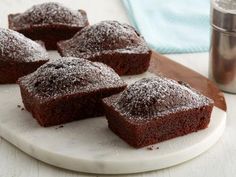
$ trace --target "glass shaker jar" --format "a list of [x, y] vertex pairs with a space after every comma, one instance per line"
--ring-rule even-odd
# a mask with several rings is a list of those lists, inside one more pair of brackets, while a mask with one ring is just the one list
[[209, 75], [210, 79], [214, 81], [218, 85], [220, 89], [227, 92], [236, 93], [236, 0], [211, 0], [211, 20], [212, 30], [211, 37], [210, 56], [209, 71]]

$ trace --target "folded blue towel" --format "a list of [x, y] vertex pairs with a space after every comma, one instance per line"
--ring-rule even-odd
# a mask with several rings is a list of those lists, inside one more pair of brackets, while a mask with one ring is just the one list
[[128, 11], [128, 14], [132, 23], [137, 29], [144, 37], [150, 46], [152, 48], [157, 51], [161, 53], [184, 53], [199, 52], [208, 51], [209, 47], [210, 31], [209, 15], [210, 9], [210, 0], [145, 0], [123, 0], [124, 4]]

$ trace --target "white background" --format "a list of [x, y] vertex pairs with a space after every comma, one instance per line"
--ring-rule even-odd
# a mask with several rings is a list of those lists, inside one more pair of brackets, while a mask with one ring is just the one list
[[[192, 160], [180, 165], [162, 170], [139, 174], [129, 175], [123, 175], [126, 176], [149, 177], [159, 176], [166, 177], [233, 177], [236, 173], [236, 135], [236, 95], [225, 94], [228, 108], [227, 126], [223, 136], [217, 144], [208, 151], [200, 156]], [[57, 168], [38, 161], [25, 154], [4, 140], [0, 138], [0, 177], [62, 177], [101, 176], [103, 175], [92, 175], [73, 172]], [[93, 24], [102, 20], [116, 20], [129, 23], [126, 13], [121, 1], [117, 0], [56, 0], [73, 9], [78, 9], [80, 8], [86, 10], [90, 23]], [[0, 27], [7, 27], [8, 24], [7, 19], [7, 15], [10, 13], [22, 12], [34, 4], [45, 2], [45, 0], [0, 0]], [[167, 55], [168, 57], [193, 69], [206, 76], [207, 76], [208, 66], [208, 53], [200, 53], [196, 54]]]

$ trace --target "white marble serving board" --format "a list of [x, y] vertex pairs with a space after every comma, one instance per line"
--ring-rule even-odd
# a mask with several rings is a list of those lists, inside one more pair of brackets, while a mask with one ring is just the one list
[[[106, 174], [112, 174], [135, 173], [159, 169], [169, 167], [191, 159], [197, 156], [205, 151], [215, 144], [222, 134], [225, 126], [226, 116], [226, 112], [214, 107], [209, 127], [204, 130], [147, 147], [140, 149], [134, 149], [128, 145], [109, 130], [107, 124], [105, 117], [98, 117], [74, 122], [62, 125], [65, 127], [56, 126], [48, 128], [40, 127], [38, 124], [26, 110], [22, 110], [18, 105], [23, 107], [18, 86], [14, 84], [10, 85], [0, 85], [0, 135], [8, 141], [23, 151], [35, 158], [52, 165], [63, 168], [83, 172]], [[146, 73], [141, 75], [124, 77], [124, 79], [130, 83], [143, 77], [148, 77], [153, 74]]]

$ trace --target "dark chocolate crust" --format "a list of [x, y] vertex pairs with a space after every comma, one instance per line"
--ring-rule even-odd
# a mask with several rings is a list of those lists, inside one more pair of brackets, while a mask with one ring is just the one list
[[91, 62], [87, 60], [76, 58], [63, 58], [55, 61], [49, 62], [42, 66], [35, 72], [19, 79], [18, 81], [21, 91], [22, 99], [26, 109], [31, 112], [34, 118], [38, 121], [41, 126], [52, 126], [86, 118], [94, 117], [103, 115], [102, 98], [107, 97], [120, 92], [125, 89], [126, 85], [112, 69], [101, 63]]
[[99, 23], [91, 26], [86, 27], [69, 40], [58, 42], [58, 50], [61, 56], [66, 56], [81, 57], [87, 59], [91, 61], [96, 61], [104, 63], [111, 67], [120, 75], [126, 75], [139, 74], [144, 72], [148, 69], [151, 55], [151, 51], [143, 38], [132, 26], [125, 24], [120, 23], [116, 21], [103, 21]]
[[[148, 79], [143, 79], [130, 86], [122, 93], [103, 99], [105, 113], [108, 123], [109, 128], [117, 135], [132, 146], [138, 148], [157, 143], [166, 140], [191, 133], [205, 128], [209, 125], [213, 105], [213, 101], [199, 93], [187, 85], [182, 83], [178, 83], [172, 80], [166, 79], [163, 80], [159, 78], [152, 78]], [[132, 93], [128, 92], [132, 90]]]
[[13, 30], [0, 28], [0, 84], [16, 83], [17, 79], [34, 71], [40, 66], [48, 61], [49, 59], [48, 55], [44, 47], [42, 42], [38, 41], [37, 43], [27, 38], [21, 34]]
[[[8, 17], [9, 28], [19, 32], [32, 39], [33, 40], [40, 40], [44, 42], [46, 49], [51, 50], [55, 50], [57, 47], [57, 42], [59, 41], [68, 39], [74, 36], [76, 33], [89, 24], [85, 10], [78, 10], [75, 14], [71, 11], [65, 7], [57, 3], [46, 3], [34, 6], [30, 9], [22, 13], [13, 14], [9, 14]], [[36, 11], [34, 15], [35, 8], [36, 10], [47, 7], [53, 11], [59, 14], [63, 14], [64, 11], [69, 13], [65, 13], [61, 20], [55, 19], [54, 20], [55, 16], [50, 15], [50, 10], [45, 14], [40, 14]], [[40, 18], [45, 18], [50, 20], [42, 19]], [[60, 12], [61, 9], [65, 10]], [[72, 14], [74, 15], [68, 18]], [[42, 9], [40, 12], [43, 13]], [[32, 16], [33, 13], [33, 18]]]

